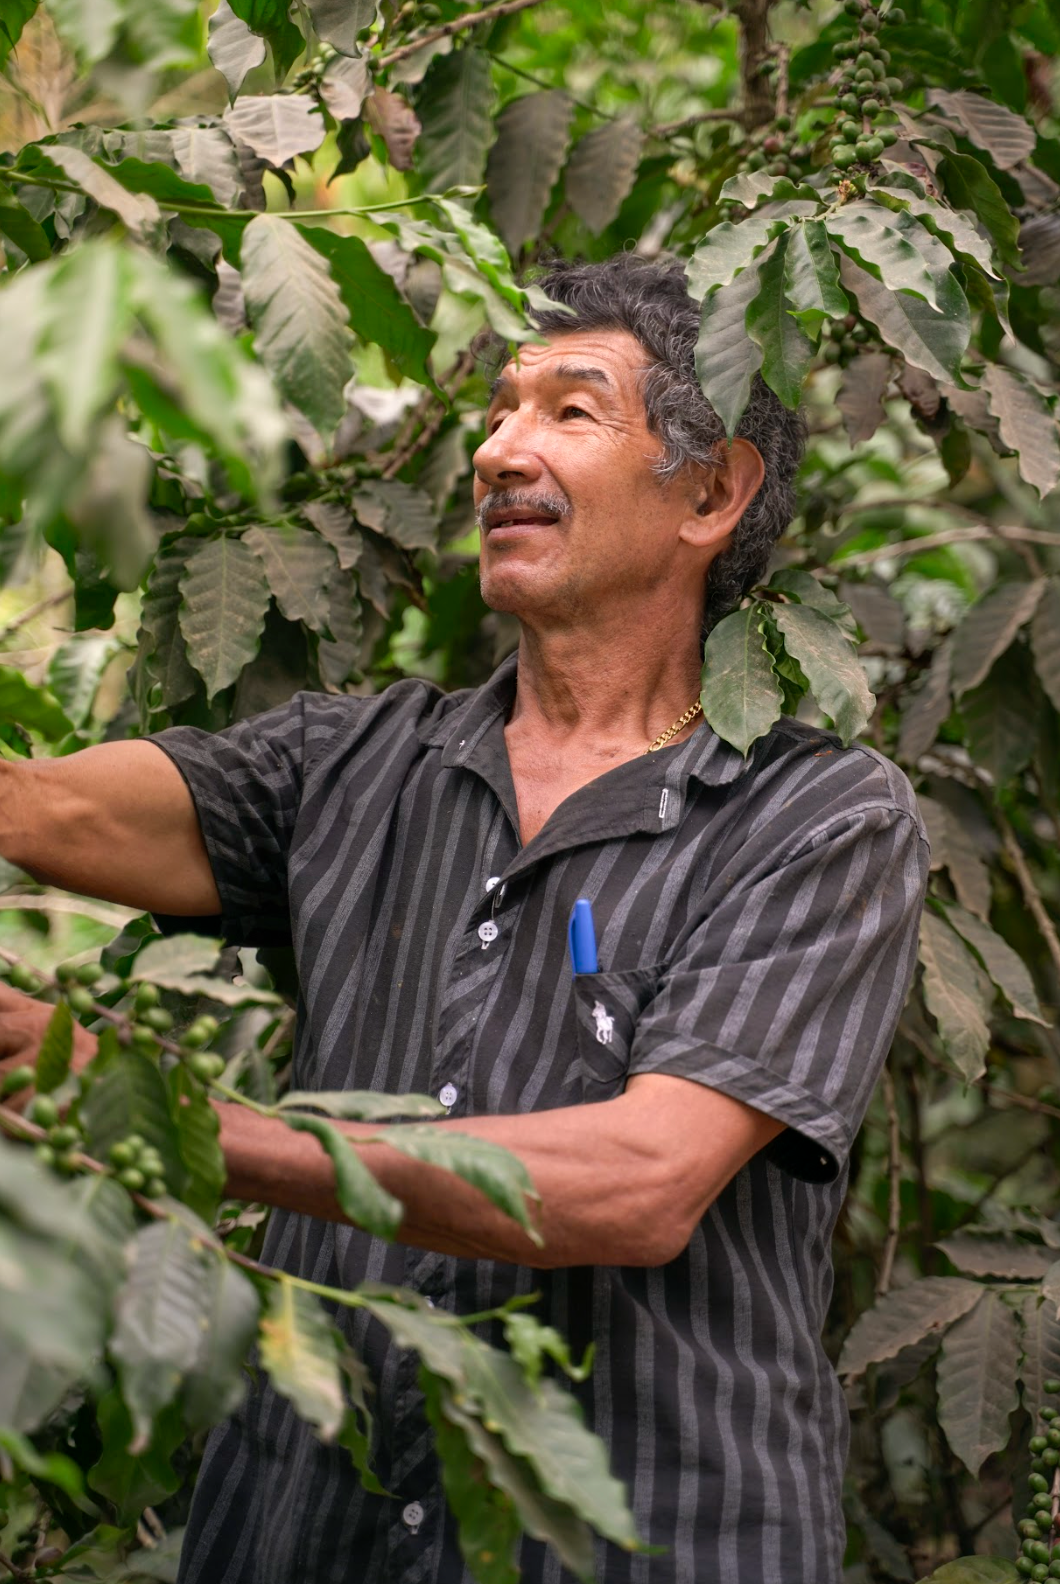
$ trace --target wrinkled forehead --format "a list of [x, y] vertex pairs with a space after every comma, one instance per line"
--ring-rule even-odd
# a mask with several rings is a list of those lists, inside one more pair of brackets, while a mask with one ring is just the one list
[[525, 392], [551, 385], [579, 385], [594, 389], [601, 398], [618, 406], [642, 406], [641, 381], [650, 360], [645, 348], [629, 331], [614, 329], [551, 334], [545, 342], [524, 344], [516, 357], [508, 361], [494, 380], [490, 394], [491, 404], [500, 399], [518, 399]]

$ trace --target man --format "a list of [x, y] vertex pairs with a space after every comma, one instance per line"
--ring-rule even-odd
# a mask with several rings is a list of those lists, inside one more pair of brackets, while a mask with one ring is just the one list
[[[873, 1089], [911, 973], [927, 860], [908, 784], [878, 755], [785, 720], [744, 760], [696, 718], [702, 631], [757, 579], [789, 518], [799, 427], [759, 382], [740, 437], [729, 448], [693, 372], [698, 319], [679, 268], [620, 258], [598, 266], [556, 267], [540, 284], [560, 308], [538, 315], [545, 343], [525, 347], [496, 382], [474, 464], [485, 600], [520, 619], [520, 650], [484, 688], [447, 697], [420, 681], [398, 682], [373, 700], [308, 696], [214, 737], [188, 727], [39, 764], [0, 765], [0, 853], [65, 886], [167, 915], [219, 918], [233, 941], [294, 940], [302, 995], [294, 1065], [297, 1087], [432, 1091], [450, 1110], [445, 1126], [499, 1142], [523, 1158], [540, 1194], [540, 1249], [466, 1184], [375, 1147], [363, 1158], [407, 1208], [399, 1245], [386, 1247], [343, 1222], [328, 1161], [313, 1139], [238, 1108], [219, 1106], [231, 1194], [274, 1204], [266, 1258], [322, 1282], [396, 1281], [467, 1314], [539, 1288], [539, 1313], [597, 1359], [582, 1401], [629, 1492], [641, 1533], [666, 1552], [633, 1558], [601, 1544], [596, 1576], [607, 1584], [836, 1584], [844, 1551], [839, 1489], [847, 1437], [842, 1395], [819, 1342], [831, 1285], [829, 1247], [850, 1145]], [[365, 1493], [341, 1450], [323, 1447], [266, 1385], [212, 1438], [195, 1498], [182, 1567], [182, 1584], [460, 1583], [465, 1577], [418, 1396], [415, 1359], [393, 1349], [380, 1325], [355, 1310], [341, 1321], [375, 1379], [379, 1475], [391, 1499]], [[566, 922], [578, 896], [594, 906], [600, 971], [571, 977]], [[525, 1541], [520, 1576], [537, 1584], [564, 1578], [554, 1556]]]

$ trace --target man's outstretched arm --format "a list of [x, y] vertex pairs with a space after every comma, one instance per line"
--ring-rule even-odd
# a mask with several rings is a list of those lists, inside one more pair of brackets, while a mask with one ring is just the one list
[[170, 758], [151, 742], [136, 740], [92, 747], [63, 758], [34, 761], [0, 761], [0, 855], [42, 881], [69, 890], [148, 911], [185, 916], [210, 916], [220, 913], [220, 902], [190, 792]]

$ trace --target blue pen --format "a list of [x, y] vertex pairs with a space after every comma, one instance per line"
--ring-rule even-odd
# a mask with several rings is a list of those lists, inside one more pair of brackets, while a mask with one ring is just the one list
[[569, 926], [569, 943], [573, 972], [577, 974], [598, 972], [598, 964], [596, 939], [591, 902], [585, 898], [579, 898], [574, 905]]

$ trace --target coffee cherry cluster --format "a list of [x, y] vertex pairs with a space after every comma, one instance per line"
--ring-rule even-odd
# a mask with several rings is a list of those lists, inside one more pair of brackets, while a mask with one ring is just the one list
[[846, 364], [871, 338], [869, 330], [851, 313], [830, 322], [825, 328], [822, 335], [822, 358], [826, 364]]
[[758, 147], [754, 149], [745, 162], [745, 169], [752, 171], [764, 170], [770, 174], [778, 176], [799, 174], [797, 167], [805, 164], [810, 159], [810, 149], [797, 141], [792, 125], [791, 117], [787, 113], [776, 115], [765, 132]]
[[158, 1150], [146, 1142], [141, 1135], [133, 1133], [112, 1145], [108, 1154], [109, 1163], [118, 1182], [129, 1191], [143, 1193], [149, 1198], [155, 1199], [165, 1194], [167, 1190], [164, 1173], [164, 1164]]
[[49, 1094], [39, 1094], [32, 1099], [26, 1111], [27, 1120], [46, 1130], [46, 1139], [36, 1144], [35, 1153], [40, 1163], [66, 1175], [72, 1175], [81, 1169], [80, 1154], [85, 1151], [86, 1143], [80, 1128], [73, 1124], [62, 1120], [56, 1103]]
[[877, 13], [874, 0], [846, 0], [846, 11], [858, 20], [858, 36], [837, 43], [832, 51], [839, 70], [835, 74], [837, 117], [830, 149], [832, 161], [842, 173], [856, 166], [870, 164], [897, 141], [898, 133], [888, 122], [894, 117], [890, 108], [892, 97], [902, 91], [902, 80], [888, 74], [891, 57], [877, 37], [882, 20], [893, 23], [904, 21], [904, 14], [894, 6], [883, 19]]
[[[1053, 1518], [1054, 1500], [1060, 1504], [1060, 1412], [1050, 1405], [1040, 1410], [1041, 1429], [1028, 1443], [1033, 1457], [1029, 1479], [1030, 1497], [1025, 1515], [1017, 1525], [1022, 1544], [1016, 1562], [1017, 1573], [1026, 1578], [1041, 1581], [1060, 1578], [1060, 1526]], [[1060, 1394], [1060, 1380], [1046, 1380], [1043, 1385], [1044, 1392], [1050, 1395]]]

